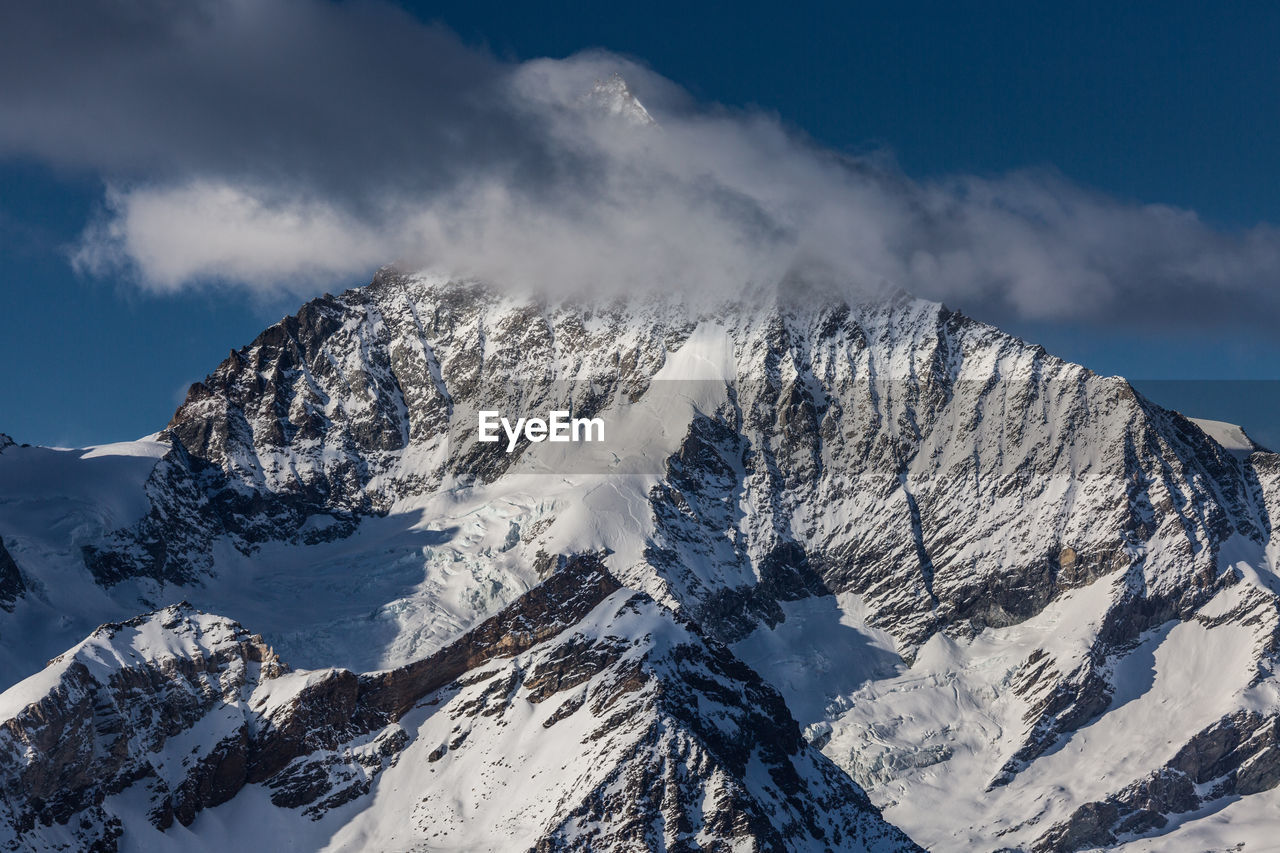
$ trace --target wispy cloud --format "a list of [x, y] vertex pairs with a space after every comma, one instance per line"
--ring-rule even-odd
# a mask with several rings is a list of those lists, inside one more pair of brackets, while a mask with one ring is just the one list
[[[510, 284], [586, 288], [680, 287], [720, 293], [781, 279], [797, 267], [820, 268], [853, 287], [897, 286], [992, 317], [1265, 326], [1280, 308], [1280, 230], [1265, 224], [1239, 233], [1215, 229], [1189, 211], [1121, 200], [1073, 183], [1050, 169], [916, 182], [883, 157], [851, 157], [822, 148], [768, 114], [698, 103], [676, 85], [629, 59], [597, 51], [559, 60], [505, 63], [380, 1], [334, 4], [317, 0], [214, 0], [148, 3], [32, 4], [20, 5], [0, 40], [0, 155], [25, 156], [102, 174], [108, 185], [101, 219], [87, 228], [75, 262], [89, 273], [133, 275], [143, 287], [161, 291], [220, 282], [260, 290], [318, 290], [391, 260], [425, 264]], [[620, 71], [660, 125], [639, 128], [581, 103], [595, 80]]]

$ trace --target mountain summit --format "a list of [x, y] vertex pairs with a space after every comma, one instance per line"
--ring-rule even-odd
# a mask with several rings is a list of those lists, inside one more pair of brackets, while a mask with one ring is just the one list
[[638, 126], [653, 126], [657, 124], [645, 107], [634, 95], [623, 77], [615, 72], [605, 79], [596, 81], [584, 99], [585, 103], [602, 113], [620, 118], [631, 124]]

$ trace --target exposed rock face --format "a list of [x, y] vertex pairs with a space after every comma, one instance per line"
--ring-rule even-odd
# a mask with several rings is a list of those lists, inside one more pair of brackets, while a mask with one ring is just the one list
[[0, 608], [11, 612], [17, 599], [25, 593], [26, 589], [20, 570], [5, 546], [3, 540], [0, 538]]
[[[4, 754], [3, 811], [11, 845], [57, 826], [52, 842], [65, 835], [77, 849], [112, 849], [123, 827], [100, 807], [105, 798], [136, 784], [145, 787], [156, 806], [149, 817], [159, 827], [169, 826], [176, 816], [188, 823], [196, 810], [228, 800], [245, 782], [245, 753], [252, 721], [245, 702], [263, 682], [280, 675], [285, 670], [261, 642], [236, 624], [177, 606], [124, 623], [104, 626], [84, 643], [49, 664], [47, 670], [5, 693], [5, 719], [0, 735], [0, 753]], [[190, 754], [164, 755], [165, 743], [200, 726], [200, 738], [186, 738]]]
[[[883, 845], [891, 849], [915, 848], [901, 834], [884, 826], [863, 791], [803, 740], [781, 697], [724, 649], [666, 621], [650, 599], [639, 594], [624, 602], [604, 640], [564, 649], [534, 670], [524, 684], [539, 701], [549, 701], [549, 682], [563, 694], [582, 684], [588, 689], [562, 701], [564, 713], [583, 703], [605, 721], [598, 733], [632, 740], [624, 756], [535, 849], [652, 849], [698, 845], [710, 849], [793, 849], [808, 846], [833, 849], [855, 849]], [[647, 624], [643, 655], [609, 635], [636, 636], [632, 620]], [[566, 664], [587, 655], [590, 664], [564, 672]]]
[[1167, 765], [1101, 801], [1083, 805], [1067, 820], [1050, 828], [1035, 847], [1039, 851], [1073, 851], [1114, 845], [1121, 836], [1139, 836], [1165, 827], [1172, 816], [1183, 815], [1201, 808], [1224, 805], [1227, 798], [1268, 791], [1280, 784], [1280, 715], [1239, 712], [1223, 718], [1188, 741]]
[[[578, 558], [500, 613], [428, 659], [388, 672], [359, 676], [343, 670], [292, 673], [271, 650], [237, 624], [181, 605], [104, 628], [6, 695], [0, 739], [4, 827], [9, 844], [42, 850], [67, 842], [79, 849], [113, 850], [124, 835], [139, 829], [122, 822], [123, 801], [148, 803], [147, 820], [158, 830], [193, 823], [200, 812], [229, 802], [248, 785], [263, 785], [274, 803], [301, 826], [369, 793], [408, 749], [423, 752], [426, 764], [481, 775], [496, 758], [482, 744], [514, 719], [558, 705], [539, 729], [577, 732], [563, 739], [565, 758], [584, 750], [608, 757], [587, 787], [571, 777], [555, 783], [562, 798], [533, 835], [511, 840], [538, 849], [636, 849], [697, 843], [707, 849], [779, 849], [800, 844], [843, 849], [919, 850], [885, 821], [859, 788], [802, 739], [781, 698], [723, 647], [708, 644], [646, 595], [622, 590], [595, 558]], [[423, 738], [437, 719], [452, 725], [452, 737], [440, 746]], [[423, 802], [456, 794], [438, 786], [416, 790]]]

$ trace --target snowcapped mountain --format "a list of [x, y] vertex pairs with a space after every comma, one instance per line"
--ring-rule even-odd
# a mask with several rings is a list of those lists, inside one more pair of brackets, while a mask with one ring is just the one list
[[[1280, 457], [1151, 404], [1120, 378], [1100, 376], [942, 306], [897, 293], [860, 301], [794, 285], [711, 306], [659, 294], [592, 303], [512, 294], [474, 283], [386, 269], [367, 287], [315, 300], [227, 356], [152, 440], [78, 451], [7, 446], [0, 455], [0, 646], [4, 649], [5, 827], [12, 845], [158, 849], [235, 845], [244, 826], [315, 849], [914, 849], [1049, 850], [1234, 843], [1266, 836], [1279, 775], [1277, 678]], [[527, 417], [558, 409], [605, 423], [602, 443], [479, 442], [480, 410]]]

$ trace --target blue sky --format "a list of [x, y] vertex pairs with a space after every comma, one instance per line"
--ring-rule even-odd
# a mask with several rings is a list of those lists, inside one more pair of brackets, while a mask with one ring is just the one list
[[[414, 19], [455, 32], [461, 45], [419, 52], [406, 40], [404, 65], [382, 68], [366, 82], [395, 117], [397, 104], [444, 124], [482, 121], [420, 90], [449, 85], [438, 65], [482, 76], [541, 57], [561, 58], [600, 47], [651, 69], [650, 92], [665, 79], [683, 88], [695, 103], [764, 113], [815, 147], [892, 159], [903, 176], [924, 183], [966, 176], [998, 183], [1011, 173], [1034, 168], [1133, 211], [1155, 203], [1194, 213], [1210, 238], [1232, 247], [1261, 223], [1280, 223], [1280, 11], [1275, 4], [974, 4], [724, 4], [511, 4], [474, 2], [405, 5]], [[0, 98], [0, 190], [0, 258], [4, 263], [0, 325], [0, 429], [25, 442], [74, 445], [132, 438], [163, 427], [187, 385], [309, 295], [366, 281], [376, 262], [357, 260], [329, 275], [283, 275], [278, 287], [260, 270], [242, 287], [228, 274], [162, 277], [125, 265], [71, 265], [88, 226], [111, 218], [105, 187], [133, 189], [186, 180], [185, 174], [239, 174], [240, 164], [218, 161], [223, 150], [252, 161], [258, 175], [288, 170], [294, 157], [283, 142], [278, 163], [267, 148], [236, 148], [237, 125], [261, 139], [278, 130], [268, 120], [212, 98], [194, 101], [207, 115], [174, 118], [196, 125], [208, 117], [209, 150], [195, 156], [139, 155], [138, 137], [119, 127], [149, 113], [147, 79], [128, 92], [91, 90], [62, 78], [95, 74], [96, 31], [88, 24], [67, 34], [36, 21], [37, 33], [87, 49], [50, 51], [71, 70], [0, 64], [1, 89], [30, 89], [32, 100], [80, 93], [75, 115], [101, 115], [100, 125], [67, 123], [66, 117]], [[1198, 381], [1138, 383], [1159, 401], [1194, 415], [1241, 421], [1263, 441], [1280, 446], [1280, 383], [1235, 384], [1215, 380], [1280, 380], [1280, 324], [1263, 297], [1256, 308], [1216, 310], [1237, 291], [1201, 299], [1168, 291], [1147, 283], [1091, 312], [1014, 310], [1004, 301], [961, 289], [944, 301], [1098, 370], [1142, 379]], [[315, 22], [303, 0], [284, 0], [263, 26], [281, 26], [277, 38], [305, 40], [310, 29], [290, 25], [290, 14]], [[328, 159], [309, 176], [308, 192], [354, 197]], [[371, 150], [396, 140], [373, 108], [350, 123], [366, 129]], [[1241, 284], [1241, 303], [1278, 285], [1264, 262]], [[387, 23], [371, 12], [348, 28], [354, 39], [386, 33]], [[334, 134], [343, 114], [318, 112], [315, 135]], [[315, 92], [342, 85], [322, 76], [304, 82]], [[171, 144], [191, 150], [199, 144], [176, 134]], [[79, 149], [62, 140], [85, 136]]]

